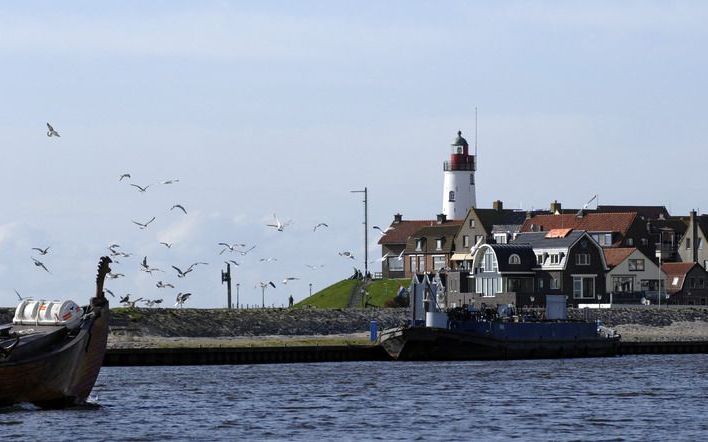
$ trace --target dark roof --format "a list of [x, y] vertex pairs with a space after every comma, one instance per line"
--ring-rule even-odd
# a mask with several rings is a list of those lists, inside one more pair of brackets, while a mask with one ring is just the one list
[[[452, 221], [442, 224], [423, 227], [414, 232], [408, 239], [406, 243], [406, 250], [413, 250], [416, 244], [415, 243], [416, 239], [423, 238], [427, 240], [426, 251], [431, 252], [450, 253], [454, 244], [453, 239], [460, 227], [462, 221]], [[445, 238], [441, 250], [433, 250], [435, 240], [441, 238]]]
[[574, 244], [578, 240], [587, 233], [583, 230], [573, 230], [563, 237], [546, 238], [549, 232], [531, 232], [519, 233], [512, 244], [527, 244], [534, 248], [567, 248]]
[[702, 215], [696, 216], [696, 220], [699, 228], [703, 231], [704, 236], [708, 236], [708, 215], [703, 214], [705, 215]]
[[566, 214], [558, 215], [537, 215], [525, 221], [520, 232], [529, 232], [541, 230], [546, 231], [553, 229], [570, 228], [577, 230], [583, 230], [591, 232], [617, 232], [624, 236], [632, 225], [637, 216], [637, 212], [630, 212], [626, 213], [586, 213], [581, 217]]
[[[527, 244], [488, 244], [494, 251], [496, 255], [500, 272], [531, 272], [534, 267], [536, 267], [536, 256], [531, 246]], [[521, 263], [519, 264], [510, 264], [509, 259], [512, 254], [515, 254], [519, 255]]]
[[598, 213], [636, 212], [641, 217], [645, 219], [666, 219], [671, 216], [665, 206], [645, 206], [623, 205], [598, 205], [595, 212]]
[[648, 222], [650, 230], [649, 229], [650, 233], [656, 233], [658, 229], [669, 229], [673, 231], [682, 235], [686, 232], [689, 223], [690, 218], [686, 217], [673, 216], [667, 219], [659, 220], [651, 220]]
[[639, 249], [633, 247], [629, 248], [621, 248], [617, 247], [607, 248], [603, 247], [603, 251], [605, 256], [606, 263], [608, 267], [612, 268], [618, 265], [622, 262], [634, 252]]
[[526, 212], [508, 209], [499, 210], [495, 209], [475, 208], [471, 210], [475, 211], [480, 222], [488, 233], [492, 233], [494, 225], [522, 225], [526, 217]]

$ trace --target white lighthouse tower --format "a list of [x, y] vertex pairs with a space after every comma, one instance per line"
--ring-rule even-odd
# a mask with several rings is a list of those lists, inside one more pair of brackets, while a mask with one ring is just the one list
[[476, 206], [475, 181], [476, 160], [475, 155], [470, 155], [468, 143], [462, 136], [461, 131], [458, 131], [457, 137], [452, 145], [452, 150], [449, 161], [444, 161], [443, 205], [442, 212], [449, 220], [457, 220], [464, 219], [468, 210]]

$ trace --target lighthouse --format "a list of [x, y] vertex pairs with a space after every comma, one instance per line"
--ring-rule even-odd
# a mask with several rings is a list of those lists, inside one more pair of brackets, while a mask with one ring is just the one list
[[449, 161], [445, 161], [443, 165], [444, 174], [443, 193], [443, 205], [442, 212], [449, 220], [457, 220], [464, 219], [469, 209], [476, 206], [475, 185], [475, 178], [476, 162], [475, 155], [469, 154], [469, 147], [467, 142], [462, 136], [462, 132], [458, 131], [457, 137], [452, 145], [452, 150]]

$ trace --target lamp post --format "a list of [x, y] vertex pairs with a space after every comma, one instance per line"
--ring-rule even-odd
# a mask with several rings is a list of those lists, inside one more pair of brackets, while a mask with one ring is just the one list
[[236, 285], [236, 308], [240, 308], [239, 297], [239, 291], [240, 285], [238, 282]]
[[368, 190], [365, 186], [363, 190], [353, 190], [349, 193], [364, 193], [364, 201], [363, 199], [364, 207], [364, 264], [365, 271], [364, 274], [365, 279], [368, 275]]

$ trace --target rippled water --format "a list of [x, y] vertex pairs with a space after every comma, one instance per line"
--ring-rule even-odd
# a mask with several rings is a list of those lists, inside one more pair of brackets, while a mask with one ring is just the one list
[[505, 440], [706, 440], [708, 436], [708, 355], [659, 355], [588, 359], [525, 361], [411, 363], [383, 362], [174, 367], [104, 367], [93, 393], [97, 405], [61, 411], [40, 411], [28, 405], [0, 409], [0, 433], [2, 440], [175, 440], [199, 439], [204, 440]]

